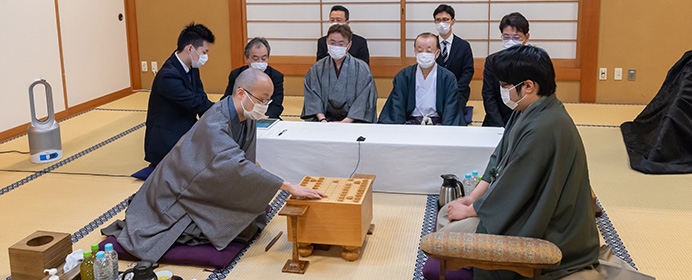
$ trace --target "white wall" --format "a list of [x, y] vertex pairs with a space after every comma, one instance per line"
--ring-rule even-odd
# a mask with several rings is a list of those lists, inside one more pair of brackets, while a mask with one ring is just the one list
[[[55, 8], [53, 0], [34, 0], [8, 1], [2, 0], [0, 4], [0, 60], [2, 64], [0, 71], [0, 132], [31, 121], [28, 93], [28, 87], [35, 79], [44, 78], [51, 84], [55, 111], [59, 112], [65, 109], [62, 84]], [[42, 86], [36, 86], [35, 91], [37, 114], [39, 118], [46, 115], [45, 94]]]
[[130, 86], [127, 44], [125, 20], [119, 22], [118, 13], [124, 14], [124, 2], [120, 0], [67, 0], [59, 2], [60, 24], [63, 49], [63, 55], [68, 97], [68, 106], [74, 106], [102, 96], [106, 94], [118, 91]]
[[[56, 11], [59, 12], [68, 106], [71, 107], [130, 87], [127, 44], [125, 21], [118, 21], [118, 13], [124, 13], [124, 0], [59, 0], [57, 10], [54, 0], [24, 0], [18, 1], [0, 0], [0, 60], [3, 66], [0, 70], [0, 132], [30, 122], [30, 110], [28, 94], [28, 86], [37, 78], [44, 78], [51, 84], [55, 113], [66, 110], [63, 88]], [[36, 86], [35, 91], [38, 118], [46, 116], [45, 94], [42, 86]]]

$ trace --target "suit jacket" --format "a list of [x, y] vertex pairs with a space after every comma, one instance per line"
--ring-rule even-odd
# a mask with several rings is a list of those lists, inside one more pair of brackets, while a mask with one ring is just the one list
[[[365, 62], [369, 65], [369, 52], [367, 44], [367, 40], [359, 35], [353, 34], [352, 39], [352, 43], [350, 48], [348, 52], [354, 57], [359, 59]], [[317, 49], [316, 62], [323, 58], [329, 56], [326, 41], [326, 36], [322, 36], [324, 37], [319, 38], [317, 44]]]
[[486, 59], [484, 67], [483, 76], [482, 98], [485, 111], [485, 116], [482, 126], [503, 127], [506, 125], [513, 110], [506, 106], [502, 100], [499, 88], [500, 86], [498, 78], [496, 77], [492, 68], [494, 58], [496, 53], [488, 56]]
[[[419, 64], [414, 64], [403, 69], [396, 75], [393, 82], [394, 86], [381, 112], [378, 122], [388, 124], [404, 124], [414, 111], [416, 103], [416, 71]], [[450, 71], [438, 65], [437, 70], [437, 79], [436, 110], [442, 121], [442, 125], [466, 125], [463, 115], [460, 111], [457, 94], [458, 95], [456, 79]]]
[[191, 68], [188, 76], [174, 52], [165, 62], [156, 76], [153, 82], [148, 104], [144, 147], [145, 151], [145, 160], [155, 165], [159, 163], [181, 137], [194, 125], [198, 117], [214, 104], [208, 98], [204, 90], [200, 75], [199, 69]]
[[[469, 85], [474, 73], [474, 63], [472, 51], [469, 43], [468, 42], [453, 34], [452, 48], [449, 50], [447, 62], [444, 62], [444, 58], [440, 55], [436, 61], [440, 65], [449, 70], [454, 74], [458, 82], [457, 89], [459, 93], [459, 102], [462, 112], [466, 111], [466, 105], [470, 96], [470, 89]], [[440, 51], [442, 51], [442, 45], [440, 45]]]
[[[282, 114], [284, 108], [282, 105], [284, 97], [284, 89], [283, 85], [284, 79], [284, 75], [280, 72], [268, 65], [264, 72], [270, 77], [274, 85], [274, 91], [271, 97], [272, 102], [269, 105], [267, 111], [265, 115], [271, 118], [280, 119], [280, 115]], [[229, 78], [228, 84], [223, 97], [231, 96], [233, 92], [233, 88], [235, 81], [240, 74], [242, 72], [249, 68], [249, 66], [245, 65], [231, 71], [228, 80]]]

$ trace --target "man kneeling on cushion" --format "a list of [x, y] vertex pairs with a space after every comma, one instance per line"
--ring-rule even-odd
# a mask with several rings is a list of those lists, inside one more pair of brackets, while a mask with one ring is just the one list
[[117, 221], [102, 231], [103, 234], [116, 236], [119, 244], [128, 252], [143, 260], [158, 261], [171, 246], [176, 243], [195, 245], [211, 243], [217, 250], [225, 249], [233, 240], [247, 242], [260, 230], [267, 226], [265, 208], [279, 189], [287, 191], [294, 196], [318, 199], [325, 195], [321, 192], [286, 182], [255, 164], [256, 140], [256, 120], [264, 116], [273, 91], [273, 83], [269, 76], [256, 69], [247, 69], [237, 77], [232, 95], [214, 104], [178, 142], [164, 158], [134, 196], [127, 209], [125, 221]]

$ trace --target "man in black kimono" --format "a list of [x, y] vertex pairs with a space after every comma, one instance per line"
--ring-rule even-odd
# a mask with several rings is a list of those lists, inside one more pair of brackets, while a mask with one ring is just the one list
[[[496, 85], [506, 100], [505, 105], [514, 110], [505, 129], [503, 137], [491, 157], [482, 180], [470, 195], [449, 203], [441, 209], [438, 218], [438, 231], [471, 232], [539, 238], [552, 242], [561, 249], [563, 256], [560, 266], [543, 270], [542, 279], [557, 279], [576, 273], [594, 274], [593, 266], [598, 265], [599, 239], [594, 217], [586, 155], [581, 138], [571, 118], [555, 95], [555, 74], [551, 60], [544, 50], [531, 46], [515, 46], [497, 54], [492, 66], [500, 82]], [[489, 271], [474, 269], [474, 276], [478, 279], [517, 279], [520, 275], [507, 271]]]

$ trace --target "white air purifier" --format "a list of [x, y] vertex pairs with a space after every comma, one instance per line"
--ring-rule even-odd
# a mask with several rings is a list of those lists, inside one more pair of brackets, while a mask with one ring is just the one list
[[[62, 158], [62, 151], [60, 130], [59, 125], [55, 118], [51, 86], [45, 79], [41, 79], [32, 83], [29, 88], [30, 107], [32, 120], [27, 132], [32, 163], [45, 163], [55, 161]], [[43, 120], [39, 120], [36, 115], [33, 88], [39, 84], [44, 84], [47, 107], [47, 117]]]

